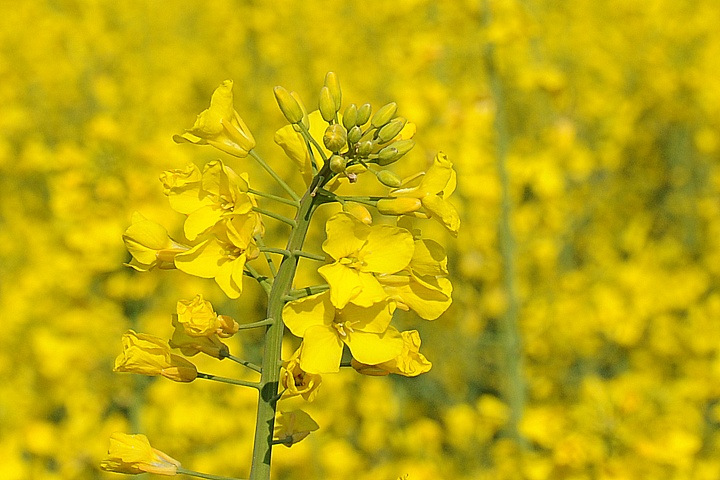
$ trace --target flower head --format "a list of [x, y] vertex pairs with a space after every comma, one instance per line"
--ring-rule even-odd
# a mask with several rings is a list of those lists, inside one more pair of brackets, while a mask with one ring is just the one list
[[401, 354], [391, 360], [375, 365], [370, 365], [364, 364], [353, 359], [351, 363], [353, 368], [357, 371], [362, 374], [373, 376], [382, 376], [390, 374], [397, 374], [410, 377], [417, 376], [430, 370], [433, 365], [419, 351], [421, 340], [419, 334], [415, 329], [411, 331], [405, 331], [401, 333], [404, 342]]
[[374, 365], [390, 360], [401, 353], [403, 342], [400, 333], [389, 325], [395, 308], [394, 301], [384, 300], [369, 307], [361, 307], [350, 303], [342, 310], [334, 308], [328, 291], [288, 303], [283, 310], [283, 318], [289, 330], [295, 335], [303, 338], [303, 346], [299, 358], [302, 369], [307, 372], [316, 374], [338, 372], [344, 344], [348, 346], [354, 358], [363, 363]]
[[[437, 153], [433, 164], [421, 178], [416, 186], [401, 188], [391, 191], [390, 196], [396, 198], [410, 198], [420, 200], [420, 206], [416, 202], [407, 200], [392, 202], [388, 202], [388, 213], [392, 213], [394, 208], [397, 214], [417, 212], [421, 206], [426, 216], [437, 218], [450, 233], [457, 236], [460, 225], [459, 216], [453, 205], [446, 200], [454, 191], [456, 184], [456, 176], [452, 163], [444, 153]], [[408, 210], [404, 212], [397, 209], [404, 205]]]
[[326, 224], [327, 239], [323, 244], [323, 250], [335, 259], [334, 263], [320, 267], [318, 271], [330, 285], [332, 302], [335, 307], [342, 309], [350, 302], [363, 307], [368, 307], [388, 297], [374, 274], [392, 274], [404, 269], [412, 258], [414, 247], [412, 234], [404, 229], [387, 225], [368, 226], [353, 215], [341, 212], [331, 217]]
[[294, 410], [287, 412], [280, 411], [276, 419], [274, 431], [274, 437], [277, 442], [289, 447], [307, 437], [310, 433], [319, 429], [319, 425], [305, 412], [301, 410]]
[[187, 142], [199, 145], [210, 145], [235, 157], [246, 157], [249, 151], [255, 147], [255, 140], [244, 121], [233, 107], [232, 80], [226, 80], [215, 90], [211, 98], [210, 107], [202, 112], [197, 118], [194, 125], [183, 134], [174, 136], [173, 140], [179, 143]]
[[307, 401], [312, 401], [317, 394], [317, 390], [322, 381], [321, 375], [309, 373], [302, 369], [299, 359], [302, 351], [303, 344], [293, 354], [288, 361], [284, 361], [281, 376], [282, 385], [288, 390], [286, 392], [289, 397], [300, 395]]
[[136, 211], [132, 217], [132, 223], [123, 235], [123, 240], [129, 252], [133, 258], [127, 265], [139, 271], [147, 271], [155, 267], [162, 268], [174, 268], [173, 260], [177, 254], [185, 251], [190, 248], [176, 243], [169, 237], [166, 229], [158, 224], [148, 220]]
[[113, 433], [110, 438], [110, 447], [106, 458], [102, 460], [100, 466], [102, 470], [119, 473], [131, 474], [150, 473], [168, 476], [177, 475], [177, 470], [182, 464], [159, 450], [152, 448], [146, 436], [141, 434], [131, 435], [120, 433]]
[[122, 336], [123, 351], [115, 360], [114, 371], [134, 373], [152, 376], [160, 375], [178, 382], [192, 382], [197, 376], [197, 369], [192, 363], [176, 355], [171, 354], [169, 345], [161, 338], [146, 334], [139, 333], [129, 330]]

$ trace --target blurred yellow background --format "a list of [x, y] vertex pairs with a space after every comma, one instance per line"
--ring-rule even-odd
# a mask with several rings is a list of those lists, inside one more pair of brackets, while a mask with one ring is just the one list
[[[275, 448], [274, 479], [393, 480], [408, 473], [408, 480], [542, 479], [716, 479], [720, 477], [720, 54], [720, 4], [714, 0], [608, 0], [365, 1], [200, 2], [39, 0], [4, 5], [0, 25], [0, 476], [3, 480], [120, 478], [97, 469], [112, 431], [144, 432], [157, 447], [193, 469], [242, 478], [248, 475], [255, 404], [253, 392], [196, 382], [191, 385], [111, 373], [122, 332], [129, 328], [167, 337], [176, 301], [202, 292], [219, 311], [246, 321], [263, 318], [262, 290], [250, 286], [238, 302], [229, 302], [215, 284], [170, 272], [135, 273], [121, 264], [129, 259], [120, 238], [135, 210], [177, 232], [181, 219], [169, 209], [158, 176], [164, 170], [219, 158], [217, 150], [174, 144], [170, 137], [190, 126], [223, 79], [235, 81], [235, 106], [255, 134], [260, 154], [297, 188], [303, 184], [271, 137], [284, 123], [271, 92], [276, 84], [298, 92], [313, 107], [326, 71], [338, 72], [346, 104], [398, 102], [401, 114], [418, 125], [417, 146], [395, 169], [404, 175], [425, 168], [439, 149], [454, 162], [460, 184], [453, 200], [464, 219], [459, 238], [453, 240], [440, 229], [427, 231], [448, 247], [455, 293], [453, 307], [434, 323], [403, 315], [400, 324], [422, 331], [423, 351], [435, 367], [421, 378], [361, 378], [353, 372], [326, 377], [317, 400], [308, 408], [322, 428], [292, 449]], [[272, 184], [257, 166], [222, 157], [236, 171], [248, 170], [254, 187], [270, 189]], [[244, 334], [243, 356], [257, 358], [260, 337]], [[233, 376], [236, 368], [200, 360], [203, 370]]]

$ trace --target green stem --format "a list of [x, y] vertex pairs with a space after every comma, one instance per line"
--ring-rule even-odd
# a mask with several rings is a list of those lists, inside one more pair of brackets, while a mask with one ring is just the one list
[[[272, 276], [274, 278], [277, 274], [277, 269], [272, 259], [269, 254], [265, 253], [264, 255]], [[258, 234], [253, 237], [255, 240], [257, 246], [262, 250], [265, 246], [264, 240], [263, 240], [262, 236]]]
[[195, 477], [202, 478], [210, 480], [242, 480], [244, 479], [239, 479], [235, 477], [229, 477], [213, 475], [195, 471], [187, 469], [182, 467], [177, 467], [177, 473]]
[[269, 294], [271, 290], [273, 282], [265, 276], [261, 274], [250, 265], [247, 262], [244, 267], [246, 271], [245, 273], [252, 277], [260, 284], [267, 294]]
[[250, 188], [249, 187], [248, 192], [256, 196], [263, 197], [277, 202], [296, 207], [299, 207], [299, 202], [295, 200], [290, 200], [271, 194], [261, 191]]
[[274, 212], [256, 207], [253, 207], [252, 210], [263, 215], [270, 217], [287, 224], [294, 228], [296, 226], [295, 221], [282, 215], [278, 214]]
[[261, 367], [255, 364], [250, 362], [228, 354], [223, 358], [227, 358], [254, 371], [258, 373], [261, 373]]
[[[284, 297], [290, 291], [299, 259], [296, 255], [283, 258], [268, 301], [267, 318], [275, 321], [266, 328], [259, 397], [250, 480], [269, 480], [273, 437], [280, 374], [282, 341], [284, 329], [282, 318], [282, 310], [285, 303]], [[297, 226], [292, 230], [287, 246], [288, 251], [300, 250], [304, 242], [312, 214], [317, 205], [324, 201], [321, 197], [310, 194], [317, 187], [322, 185], [319, 180], [314, 179], [309, 188], [303, 196], [295, 220]], [[327, 176], [330, 166], [326, 163], [316, 177]]]
[[260, 388], [260, 383], [228, 378], [226, 377], [215, 376], [215, 375], [198, 372], [197, 374], [197, 378], [200, 378], [239, 386], [243, 386], [258, 389]]
[[[520, 305], [516, 284], [515, 249], [515, 239], [511, 228], [512, 210], [509, 175], [507, 165], [507, 159], [510, 142], [510, 138], [502, 80], [495, 65], [495, 49], [493, 43], [487, 43], [485, 51], [485, 62], [490, 84], [491, 93], [496, 105], [494, 124], [496, 135], [496, 160], [501, 189], [501, 206], [498, 230], [498, 242], [503, 265], [503, 285], [509, 302], [501, 320], [500, 331], [505, 363], [504, 367], [505, 371], [503, 390], [503, 396], [510, 408], [510, 417], [506, 427], [506, 434], [520, 445], [524, 444], [519, 428], [525, 402], [525, 384], [522, 372], [522, 345], [519, 325]], [[490, 6], [488, 0], [483, 0], [484, 26], [489, 26], [491, 22]]]
[[300, 250], [296, 250], [292, 252], [292, 255], [307, 258], [312, 260], [323, 261], [323, 263], [326, 259], [327, 258], [323, 255], [313, 254], [314, 253], [307, 252]]
[[301, 289], [292, 290], [288, 293], [288, 297], [290, 300], [295, 300], [326, 291], [330, 288], [328, 284], [319, 285], [306, 287]]
[[239, 326], [239, 330], [249, 329], [256, 328], [263, 326], [267, 326], [272, 324], [276, 321], [272, 319], [265, 319], [265, 320], [254, 322], [247, 324], [242, 324]]
[[299, 126], [300, 127], [302, 136], [308, 141], [313, 144], [323, 160], [326, 165], [328, 159], [324, 152], [324, 150], [312, 136], [309, 131], [304, 125], [305, 124], [300, 123]]
[[273, 253], [279, 254], [287, 257], [291, 255], [291, 254], [292, 253], [285, 249], [281, 249], [272, 247], [260, 247], [260, 251], [262, 252]]
[[300, 198], [294, 190], [285, 182], [278, 175], [254, 150], [250, 150], [249, 155], [255, 159], [272, 177], [289, 195], [296, 202], [300, 200]]

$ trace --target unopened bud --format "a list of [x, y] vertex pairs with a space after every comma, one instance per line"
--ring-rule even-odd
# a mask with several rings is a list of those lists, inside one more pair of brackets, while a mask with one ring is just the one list
[[390, 145], [390, 146], [385, 147], [378, 152], [378, 164], [382, 166], [386, 166], [391, 164], [399, 158], [398, 151], [394, 146]]
[[357, 116], [357, 107], [355, 104], [351, 104], [345, 109], [342, 122], [346, 129], [349, 131], [356, 126]]
[[358, 142], [362, 136], [362, 131], [361, 127], [357, 126], [355, 126], [350, 129], [348, 133], [348, 141], [350, 144], [354, 144]]
[[333, 173], [338, 174], [344, 172], [347, 162], [345, 158], [339, 155], [332, 155], [329, 161], [330, 169]]
[[369, 119], [372, 112], [372, 108], [370, 104], [366, 103], [359, 107], [358, 110], [356, 125], [361, 126], [368, 122]]
[[345, 128], [339, 124], [332, 124], [327, 127], [323, 136], [323, 142], [326, 148], [335, 153], [339, 152], [347, 143], [347, 134]]
[[373, 127], [380, 128], [388, 123], [392, 119], [395, 114], [397, 110], [397, 105], [395, 102], [391, 102], [380, 108], [372, 117], [371, 124]]
[[364, 141], [358, 144], [358, 152], [359, 156], [363, 157], [367, 157], [372, 151], [373, 147], [373, 143], [370, 141]]
[[327, 72], [325, 79], [325, 86], [328, 88], [334, 102], [334, 108], [335, 112], [339, 111], [341, 107], [342, 99], [341, 89], [337, 75], [333, 72]]
[[399, 176], [392, 172], [388, 170], [382, 170], [376, 173], [377, 179], [384, 185], [393, 188], [398, 188], [402, 185], [402, 181]]
[[279, 107], [285, 117], [291, 124], [295, 124], [301, 122], [304, 116], [302, 108], [295, 98], [282, 86], [276, 86], [273, 90]]
[[411, 139], [406, 139], [404, 140], [400, 140], [392, 143], [391, 146], [397, 149], [398, 153], [398, 159], [410, 151], [415, 145], [415, 141]]
[[412, 197], [400, 197], [396, 198], [388, 198], [379, 200], [376, 205], [379, 212], [385, 215], [401, 215], [411, 213], [420, 209], [422, 206], [420, 199]]
[[303, 117], [302, 121], [303, 125], [308, 129], [310, 125], [306, 107], [305, 106], [302, 100], [297, 92], [293, 91], [290, 94], [297, 102], [299, 106], [300, 106], [303, 113]]
[[350, 202], [345, 202], [343, 206], [343, 210], [356, 218], [366, 225], [372, 225], [372, 216], [366, 207], [358, 203]]
[[335, 105], [329, 89], [326, 85], [321, 89], [318, 103], [320, 112], [323, 118], [327, 122], [331, 122], [335, 117]]
[[400, 133], [404, 126], [407, 120], [402, 117], [396, 117], [388, 123], [381, 128], [378, 133], [378, 138], [381, 143], [387, 143]]

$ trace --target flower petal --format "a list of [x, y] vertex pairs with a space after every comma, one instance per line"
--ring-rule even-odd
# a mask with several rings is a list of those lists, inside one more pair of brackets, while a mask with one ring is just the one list
[[343, 344], [337, 332], [333, 327], [325, 325], [316, 325], [308, 328], [305, 332], [303, 339], [303, 348], [300, 357], [300, 362], [302, 369], [311, 374], [333, 373], [338, 372], [342, 356]]
[[400, 355], [402, 352], [404, 342], [400, 333], [394, 327], [389, 327], [383, 334], [369, 333], [358, 331], [351, 332], [344, 339], [356, 360], [366, 364], [373, 365], [388, 361]]
[[387, 225], [378, 225], [373, 227], [367, 237], [367, 242], [361, 250], [361, 258], [364, 264], [362, 271], [378, 273], [395, 273], [407, 267], [413, 255], [415, 246], [412, 234], [407, 230]]
[[330, 286], [330, 292], [333, 306], [340, 309], [343, 308], [362, 291], [363, 283], [360, 277], [361, 272], [336, 262], [332, 264], [323, 266], [318, 268], [318, 272], [327, 282]]
[[312, 326], [321, 325], [329, 326], [332, 322], [335, 315], [335, 309], [330, 302], [330, 296], [328, 291], [322, 293], [308, 296], [288, 303], [284, 306], [282, 315], [285, 324], [292, 333], [298, 337], [304, 337], [305, 331]]

